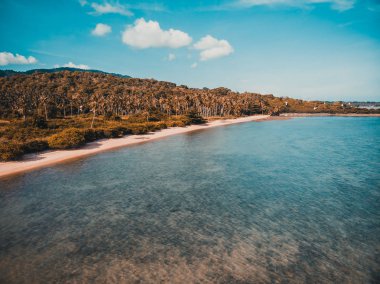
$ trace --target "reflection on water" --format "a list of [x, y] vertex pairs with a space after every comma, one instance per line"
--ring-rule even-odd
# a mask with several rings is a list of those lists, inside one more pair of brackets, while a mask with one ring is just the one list
[[87, 282], [106, 283], [134, 282], [215, 283], [374, 283], [380, 280], [380, 119], [376, 118], [302, 118], [294, 120], [244, 124], [181, 135], [151, 143], [107, 153], [0, 181], [0, 283], [50, 283], [54, 282], [77, 283]]

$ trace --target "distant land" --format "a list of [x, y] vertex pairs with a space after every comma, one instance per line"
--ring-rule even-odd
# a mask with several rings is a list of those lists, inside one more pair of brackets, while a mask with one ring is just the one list
[[362, 102], [358, 101], [349, 102], [351, 103], [351, 105], [352, 105], [359, 108], [370, 109], [380, 109], [380, 102], [374, 102], [370, 101]]
[[60, 68], [42, 69], [33, 69], [25, 71], [4, 70], [0, 70], [0, 77], [7, 77], [17, 75], [28, 75], [36, 73], [51, 73], [63, 71], [68, 71], [75, 72], [73, 71], [83, 72], [96, 73], [107, 74], [123, 78], [131, 78], [131, 76], [119, 74], [117, 73], [111, 73], [99, 70], [89, 69], [83, 69], [68, 67], [58, 67]]
[[[33, 69], [25, 71], [17, 71], [9, 69], [10, 70], [0, 70], [0, 77], [8, 77], [18, 75], [29, 75], [37, 73], [52, 73], [66, 71], [74, 72], [93, 73], [97, 73], [115, 76], [122, 78], [134, 78], [130, 76], [122, 74], [93, 69], [84, 69], [68, 67], [61, 67], [57, 68], [49, 68]], [[343, 102], [357, 108], [367, 109], [371, 110], [375, 110], [380, 109], [380, 102], [370, 101], [341, 101]], [[327, 103], [334, 103], [334, 101], [324, 101]]]

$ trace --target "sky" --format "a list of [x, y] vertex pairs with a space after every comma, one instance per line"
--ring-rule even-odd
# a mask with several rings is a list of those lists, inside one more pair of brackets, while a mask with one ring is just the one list
[[140, 1], [124, 0], [0, 0], [0, 69], [10, 69], [21, 71], [38, 68], [51, 68], [64, 66], [95, 69], [143, 78], [152, 78], [200, 88], [226, 87], [239, 92], [245, 91], [311, 100], [380, 101], [380, 0], [200, 0], [144, 0]]

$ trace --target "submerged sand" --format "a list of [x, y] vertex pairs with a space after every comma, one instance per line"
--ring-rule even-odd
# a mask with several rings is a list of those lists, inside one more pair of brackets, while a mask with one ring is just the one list
[[380, 114], [378, 113], [367, 114], [349, 113], [338, 113], [334, 114], [328, 113], [283, 113], [279, 116], [283, 118], [286, 117], [290, 118], [295, 117], [321, 117], [330, 116], [349, 117], [380, 117]]
[[120, 138], [112, 139], [103, 139], [87, 144], [82, 148], [71, 150], [47, 151], [35, 154], [31, 154], [25, 155], [23, 160], [19, 161], [5, 162], [0, 162], [0, 177], [4, 177], [29, 171], [40, 168], [49, 166], [58, 163], [91, 155], [101, 152], [126, 146], [152, 141], [174, 135], [221, 126], [267, 119], [269, 115], [258, 115], [233, 119], [217, 120], [201, 125], [193, 125], [185, 127], [178, 127], [170, 128], [147, 134], [141, 135], [131, 135]]

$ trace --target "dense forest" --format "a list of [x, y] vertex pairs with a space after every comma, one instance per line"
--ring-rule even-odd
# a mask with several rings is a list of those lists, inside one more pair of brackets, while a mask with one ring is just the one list
[[283, 112], [325, 112], [334, 113], [357, 112], [365, 112], [366, 110], [353, 108], [341, 102], [334, 102], [306, 101], [287, 98], [279, 98], [272, 95], [262, 95], [254, 93], [238, 93], [226, 88], [204, 89], [189, 88], [183, 85], [178, 86], [174, 83], [158, 81], [151, 79], [124, 78], [107, 74], [73, 71], [64, 71], [52, 73], [36, 73], [29, 75], [17, 75], [0, 78], [0, 117], [5, 118], [25, 118], [37, 115], [43, 115], [46, 119], [84, 114], [91, 112], [97, 115], [114, 115], [118, 116], [143, 113], [161, 112], [170, 115], [183, 115], [193, 111], [205, 117], [216, 116], [240, 116], [260, 113], [271, 114], [277, 114]]
[[7, 77], [17, 75], [29, 75], [37, 73], [54, 73], [64, 71], [69, 71], [73, 72], [77, 71], [83, 73], [98, 73], [112, 75], [119, 77], [126, 78], [130, 78], [130, 76], [116, 73], [111, 73], [99, 70], [89, 69], [81, 69], [70, 67], [56, 67], [58, 68], [44, 69], [33, 69], [25, 71], [4, 70], [0, 70], [0, 77]]
[[289, 98], [281, 98], [270, 95], [264, 95], [253, 93], [239, 93], [223, 87], [212, 89], [205, 88], [199, 89], [151, 79], [128, 78], [120, 75], [97, 72], [86, 72], [71, 70], [64, 70], [56, 72], [35, 72], [23, 74], [12, 74], [0, 78], [0, 135], [0, 160], [16, 159], [27, 153], [48, 149], [62, 149], [75, 147], [100, 138], [120, 137], [126, 134], [144, 133], [172, 126], [183, 126], [201, 122], [218, 117], [235, 117], [259, 114], [279, 115], [281, 113], [304, 112], [313, 113], [317, 112], [340, 113], [361, 113], [376, 112], [357, 108], [352, 105], [339, 102], [306, 101]]

